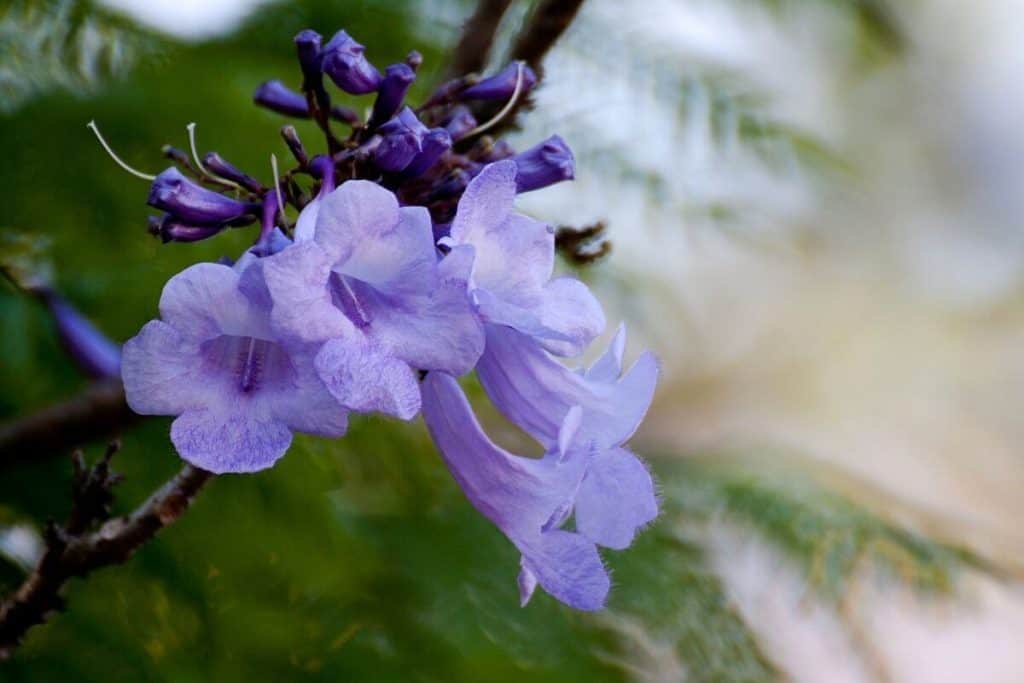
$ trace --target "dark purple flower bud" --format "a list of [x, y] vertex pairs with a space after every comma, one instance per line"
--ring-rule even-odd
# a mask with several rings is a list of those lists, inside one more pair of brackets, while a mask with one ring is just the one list
[[226, 228], [226, 224], [212, 225], [193, 225], [184, 223], [178, 217], [168, 214], [162, 217], [149, 216], [149, 232], [155, 236], [159, 237], [163, 243], [174, 242], [180, 242], [189, 243], [204, 240], [217, 234]]
[[526, 93], [536, 85], [537, 79], [532, 69], [523, 62], [516, 61], [510, 64], [497, 74], [482, 80], [462, 92], [459, 98], [481, 100], [508, 100], [514, 92], [520, 68], [522, 69], [522, 84], [520, 90], [520, 94]]
[[259, 206], [230, 198], [211, 190], [204, 188], [187, 178], [173, 166], [158, 175], [152, 184], [147, 201], [150, 206], [172, 213], [188, 223], [210, 224], [221, 223], [240, 218], [257, 210]]
[[422, 150], [422, 142], [428, 131], [409, 107], [405, 107], [394, 117], [379, 127], [378, 131], [382, 139], [380, 143], [373, 152], [373, 160], [381, 170], [392, 172], [403, 171]]
[[[281, 114], [301, 118], [309, 118], [310, 114], [307, 101], [304, 95], [289, 88], [277, 79], [266, 82], [259, 86], [254, 95], [254, 102], [259, 105]], [[357, 125], [360, 121], [359, 116], [356, 112], [346, 107], [335, 105], [330, 108], [330, 117], [351, 126]]]
[[329, 76], [340, 89], [351, 94], [366, 94], [377, 90], [381, 82], [382, 78], [378, 70], [364, 56], [365, 48], [342, 30], [335, 34], [321, 52], [321, 70]]
[[315, 177], [321, 179], [321, 188], [319, 194], [322, 197], [329, 193], [336, 187], [335, 180], [335, 166], [333, 161], [329, 156], [321, 155], [317, 155], [310, 163], [310, 169]]
[[448, 116], [444, 120], [443, 124], [449, 133], [454, 142], [462, 138], [472, 130], [477, 127], [477, 120], [466, 106], [462, 105], [458, 105], [452, 109]]
[[204, 166], [217, 175], [221, 177], [232, 181], [254, 192], [259, 193], [263, 192], [265, 189], [259, 181], [239, 169], [215, 152], [209, 152], [203, 158]]
[[294, 39], [302, 72], [307, 85], [311, 86], [320, 81], [320, 71], [322, 36], [309, 28], [298, 33]]
[[309, 118], [309, 111], [306, 99], [303, 95], [290, 89], [278, 80], [271, 80], [260, 85], [254, 94], [254, 102], [259, 105], [282, 114], [303, 118]]
[[445, 152], [452, 148], [452, 138], [445, 128], [433, 128], [425, 135], [422, 142], [422, 150], [403, 171], [402, 175], [406, 177], [415, 177], [424, 173], [434, 166]]
[[428, 196], [428, 201], [433, 201], [455, 197], [462, 194], [475, 174], [464, 170], [457, 170], [450, 175], [440, 184], [431, 191]]
[[560, 136], [554, 135], [535, 146], [513, 157], [517, 167], [516, 185], [518, 194], [546, 187], [560, 181], [573, 179], [575, 168], [574, 158], [569, 148]]
[[465, 76], [452, 79], [440, 85], [428, 99], [421, 106], [422, 109], [427, 109], [444, 103], [453, 99], [463, 90], [475, 81], [472, 77]]
[[407, 64], [400, 63], [391, 65], [386, 68], [385, 75], [379, 87], [377, 98], [374, 104], [369, 126], [373, 128], [390, 119], [400, 108], [408, 90], [415, 79], [415, 71]]
[[81, 370], [92, 377], [99, 379], [120, 377], [120, 347], [114, 343], [68, 302], [56, 292], [48, 288], [41, 288], [33, 292], [44, 302], [54, 320], [61, 345]]

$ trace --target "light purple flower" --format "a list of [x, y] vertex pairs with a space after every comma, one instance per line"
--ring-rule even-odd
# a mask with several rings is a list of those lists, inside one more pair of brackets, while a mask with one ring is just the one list
[[410, 420], [421, 407], [416, 370], [441, 370], [457, 375], [470, 371], [483, 350], [483, 328], [472, 312], [467, 294], [467, 280], [471, 263], [469, 252], [452, 253], [439, 261], [428, 212], [423, 207], [400, 207], [394, 194], [371, 182], [358, 180], [344, 183], [304, 211], [315, 211], [315, 226], [310, 230], [311, 219], [300, 216], [295, 245], [260, 262], [273, 303], [272, 321], [276, 333], [299, 342], [323, 344], [315, 359], [316, 370], [334, 396], [345, 406], [356, 411], [379, 411]]
[[512, 211], [516, 190], [517, 167], [515, 161], [503, 160], [486, 166], [469, 184], [460, 200], [449, 235], [440, 242], [453, 250], [472, 249], [473, 267], [470, 285], [479, 314], [485, 322], [512, 327], [536, 339], [552, 352], [567, 356], [576, 355], [605, 328], [605, 320], [600, 305], [582, 282], [570, 277], [551, 278], [554, 262], [554, 236], [552, 227]]
[[[484, 433], [455, 379], [442, 373], [431, 372], [423, 381], [423, 415], [432, 436], [452, 474], [473, 506], [499, 528], [522, 554], [519, 581], [521, 604], [526, 605], [537, 585], [562, 602], [582, 610], [597, 610], [603, 607], [611, 585], [594, 542], [582, 534], [558, 529], [570, 514], [591, 455], [575, 441], [579, 411], [573, 411], [564, 419], [558, 444], [540, 459], [517, 456], [497, 447]], [[604, 501], [607, 508], [614, 510], [614, 501]]]
[[292, 430], [324, 436], [342, 436], [347, 428], [347, 415], [315, 373], [313, 349], [303, 344], [284, 344], [271, 330], [268, 302], [250, 294], [257, 291], [253, 286], [243, 291], [243, 280], [259, 283], [259, 272], [249, 267], [241, 275], [229, 266], [201, 262], [168, 280], [160, 301], [161, 319], [148, 322], [137, 336], [125, 343], [121, 371], [128, 403], [140, 415], [178, 415], [171, 428], [171, 440], [181, 456], [194, 465], [216, 473], [257, 471], [272, 466], [286, 451], [292, 440]]
[[646, 468], [634, 454], [621, 446], [635, 433], [651, 402], [659, 371], [656, 359], [650, 352], [643, 353], [628, 372], [623, 374], [625, 327], [620, 326], [607, 351], [588, 369], [571, 370], [552, 357], [533, 340], [511, 328], [489, 325], [485, 352], [478, 363], [477, 375], [489, 397], [502, 414], [550, 450], [557, 447], [568, 415], [575, 410], [579, 411], [579, 425], [575, 439], [592, 449], [592, 454], [575, 500], [577, 529], [593, 541], [612, 549], [624, 549], [630, 545], [637, 531], [657, 517], [657, 504], [652, 480]]

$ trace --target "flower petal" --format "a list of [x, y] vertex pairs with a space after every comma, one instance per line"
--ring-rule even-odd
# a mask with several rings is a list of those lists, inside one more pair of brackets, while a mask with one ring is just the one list
[[626, 549], [631, 543], [636, 533], [644, 526], [656, 518], [658, 509], [652, 478], [645, 466], [634, 454], [624, 448], [611, 448], [597, 453], [592, 457], [576, 498], [575, 517], [577, 531], [598, 544], [613, 549]]
[[538, 540], [523, 551], [523, 567], [533, 574], [542, 588], [557, 599], [574, 608], [587, 611], [595, 611], [603, 608], [610, 588], [610, 579], [593, 542], [578, 534], [560, 530], [553, 530], [541, 534]]
[[296, 375], [294, 387], [272, 405], [273, 415], [295, 431], [325, 437], [342, 437], [348, 429], [348, 413], [328, 390], [316, 370], [314, 362], [316, 347], [312, 346], [300, 350], [293, 348], [290, 357]]
[[338, 338], [327, 341], [316, 355], [315, 362], [316, 371], [332, 395], [344, 406], [354, 411], [365, 412], [377, 411], [407, 420], [415, 416], [420, 409], [420, 396], [416, 375], [409, 365], [380, 350], [365, 340], [353, 335], [346, 339]]
[[616, 446], [628, 439], [640, 424], [652, 399], [658, 372], [657, 362], [651, 353], [643, 354], [627, 374], [616, 382], [593, 381], [567, 368], [542, 349], [534, 340], [514, 329], [489, 324], [486, 328], [487, 343], [477, 367], [477, 373], [482, 385], [498, 409], [511, 421], [525, 430], [549, 449], [555, 446], [562, 421], [572, 406], [580, 405], [583, 411], [580, 439], [593, 442], [598, 449]]
[[164, 287], [159, 307], [163, 320], [183, 333], [195, 339], [207, 339], [223, 334], [270, 338], [269, 328], [264, 316], [260, 314], [239, 289], [239, 275], [229, 266], [212, 263], [198, 263], [172, 277]]
[[538, 317], [541, 324], [545, 329], [555, 331], [565, 338], [565, 342], [556, 338], [542, 338], [541, 343], [547, 350], [561, 356], [577, 356], [604, 330], [606, 323], [601, 306], [585, 284], [575, 278], [562, 277], [553, 280], [545, 286]]
[[516, 194], [516, 164], [509, 159], [487, 165], [468, 185], [459, 201], [456, 216], [452, 224], [450, 234], [452, 239], [459, 244], [476, 243], [485, 233], [502, 225], [511, 211]]
[[208, 394], [209, 385], [201, 379], [199, 349], [197, 344], [163, 321], [155, 320], [146, 324], [136, 336], [126, 342], [123, 348], [121, 371], [127, 401], [132, 410], [141, 415], [177, 415], [188, 409], [201, 406]]
[[353, 325], [333, 303], [328, 285], [331, 268], [331, 262], [327, 253], [315, 242], [303, 242], [294, 245], [274, 255], [261, 260], [262, 271], [273, 305], [271, 320], [274, 330], [291, 341], [316, 342], [352, 333]]
[[181, 457], [197, 467], [219, 474], [253, 472], [269, 468], [287, 451], [292, 439], [291, 432], [282, 422], [251, 408], [256, 406], [247, 402], [244, 407], [224, 406], [187, 410], [171, 424], [171, 440]]
[[442, 260], [438, 267], [437, 281], [429, 291], [381, 301], [365, 302], [372, 315], [372, 322], [366, 332], [386, 350], [418, 369], [443, 371], [456, 376], [467, 373], [474, 367], [484, 348], [483, 326], [473, 309], [467, 293], [467, 281], [472, 262], [472, 247], [457, 247]]

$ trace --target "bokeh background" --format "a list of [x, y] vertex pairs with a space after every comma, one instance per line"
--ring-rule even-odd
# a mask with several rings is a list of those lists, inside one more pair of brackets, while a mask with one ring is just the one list
[[[1013, 0], [650, 0], [642, 3], [590, 0], [549, 59], [545, 83], [515, 142], [522, 147], [559, 132], [578, 154], [578, 181], [521, 197], [521, 209], [560, 225], [606, 220], [614, 249], [608, 258], [579, 272], [631, 331], [630, 354], [649, 346], [661, 356], [665, 373], [648, 420], [633, 442], [659, 477], [664, 513], [628, 552], [607, 554], [615, 585], [607, 612], [577, 614], [539, 592], [527, 609], [517, 607], [515, 550], [462, 498], [420, 425], [363, 417], [340, 442], [300, 437], [286, 458], [269, 473], [216, 479], [185, 517], [125, 564], [70, 584], [68, 611], [33, 631], [13, 662], [0, 665], [1, 681], [274, 680], [409, 681], [1024, 681], [1024, 422], [1018, 416], [1024, 397], [1024, 90], [1023, 6]], [[21, 0], [0, 6], [0, 224], [6, 258], [26, 244], [51, 265], [61, 291], [115, 340], [124, 341], [153, 316], [163, 282], [190, 263], [240, 253], [250, 237], [241, 230], [195, 245], [162, 245], [145, 233], [147, 184], [119, 172], [84, 126], [94, 118], [123, 158], [148, 172], [162, 169], [161, 144], [186, 145], [185, 125], [195, 120], [200, 143], [266, 180], [270, 153], [287, 154], [276, 130], [284, 121], [251, 105], [252, 90], [269, 77], [299, 84], [290, 38], [302, 28], [350, 31], [377, 65], [399, 60], [413, 47], [425, 54], [414, 101], [437, 81], [471, 3], [452, 0], [46, 2]], [[75, 394], [87, 385], [61, 351], [44, 310], [5, 284], [0, 287], [0, 418], [13, 418]], [[71, 470], [66, 452], [0, 467], [0, 590], [15, 587], [38, 553], [42, 524], [67, 513]], [[117, 510], [128, 511], [180, 466], [167, 437], [169, 419], [153, 419], [123, 433]], [[502, 24], [495, 64], [532, 3], [520, 0]], [[489, 413], [487, 426], [511, 446], [519, 437]]]

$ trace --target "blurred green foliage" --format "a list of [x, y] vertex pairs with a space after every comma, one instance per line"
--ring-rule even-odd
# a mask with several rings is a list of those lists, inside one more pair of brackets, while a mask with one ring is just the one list
[[[686, 670], [694, 681], [765, 681], [777, 676], [706, 562], [702, 547], [679, 530], [723, 513], [775, 541], [811, 573], [812, 559], [824, 555], [823, 587], [838, 592], [854, 558], [879, 538], [931, 585], [948, 588], [962, 556], [919, 537], [891, 529], [860, 510], [824, 494], [811, 499], [721, 468], [663, 458], [653, 462], [663, 484], [666, 513], [627, 554], [608, 553], [616, 581], [609, 613], [577, 614], [539, 592], [527, 609], [518, 608], [516, 551], [461, 496], [420, 426], [367, 418], [355, 420], [349, 437], [331, 442], [300, 437], [280, 466], [257, 476], [227, 476], [215, 480], [183, 519], [129, 562], [70, 585], [68, 611], [33, 632], [13, 662], [0, 668], [4, 681], [279, 680], [437, 681], [618, 681], [638, 676], [646, 660], [658, 672], [668, 663]], [[413, 46], [426, 56], [419, 83], [431, 84], [443, 67], [443, 46], [414, 38], [399, 2], [359, 1], [328, 3], [305, 1], [267, 7], [230, 38], [189, 47], [156, 38], [93, 10], [68, 13], [64, 44], [89, 19], [151, 46], [130, 73], [107, 67], [107, 85], [82, 89], [56, 77], [12, 113], [1, 115], [0, 228], [47, 246], [58, 288], [115, 339], [125, 340], [153, 315], [163, 282], [190, 263], [240, 253], [252, 235], [243, 229], [197, 245], [162, 245], [145, 233], [147, 184], [125, 175], [104, 154], [84, 125], [94, 118], [118, 153], [139, 169], [155, 172], [167, 165], [158, 152], [164, 142], [186, 147], [185, 124], [196, 120], [201, 153], [211, 149], [266, 181], [271, 151], [288, 158], [276, 131], [284, 121], [249, 104], [259, 82], [276, 77], [298, 86], [290, 37], [309, 25], [326, 34], [342, 26], [365, 43], [377, 64], [398, 60]], [[0, 298], [0, 418], [18, 415], [74, 393], [85, 384], [57, 346], [50, 323], [37, 305], [4, 285]], [[4, 471], [0, 477], [0, 524], [61, 518], [67, 513], [70, 466], [62, 453], [51, 459]], [[180, 466], [167, 438], [169, 420], [156, 418], [128, 432], [114, 466], [128, 476], [118, 492], [118, 511], [127, 511]], [[5, 565], [0, 580], [4, 592], [17, 584], [20, 572]], [[312, 125], [297, 125], [311, 150], [320, 144]], [[651, 641], [665, 646], [665, 652], [649, 652]], [[58, 67], [76, 71], [63, 57]], [[824, 537], [836, 550], [821, 550]]]

